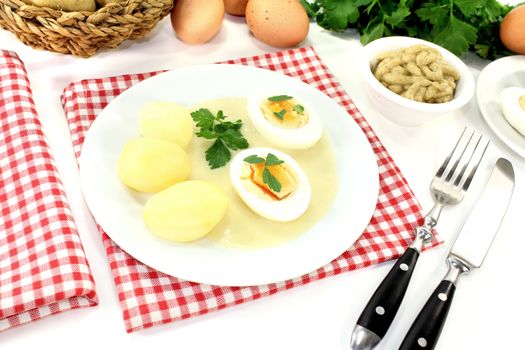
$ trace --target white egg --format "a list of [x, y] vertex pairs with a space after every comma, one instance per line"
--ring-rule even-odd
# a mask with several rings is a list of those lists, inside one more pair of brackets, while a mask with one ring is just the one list
[[[274, 145], [290, 149], [305, 149], [311, 147], [321, 138], [323, 131], [322, 123], [313, 109], [309, 107], [307, 102], [306, 102], [298, 96], [284, 94], [256, 94], [249, 97], [247, 103], [248, 112], [251, 122], [259, 133], [266, 139]], [[284, 97], [286, 96], [291, 98], [279, 101], [269, 101], [273, 98]]]
[[[303, 215], [309, 205], [311, 197], [311, 188], [307, 176], [297, 162], [287, 154], [271, 148], [251, 148], [239, 152], [232, 160], [230, 166], [230, 179], [234, 188], [246, 205], [256, 213], [263, 217], [274, 221], [285, 222], [292, 221]], [[282, 187], [278, 192], [270, 190], [267, 185], [263, 183], [263, 177], [259, 176], [266, 166], [266, 162], [251, 164], [245, 161], [247, 157], [255, 155], [266, 160], [270, 153], [285, 163], [270, 166], [266, 169], [281, 183]]]
[[521, 135], [525, 136], [525, 88], [513, 87], [502, 89], [501, 94], [501, 100], [502, 110], [505, 118], [512, 127], [518, 131]]

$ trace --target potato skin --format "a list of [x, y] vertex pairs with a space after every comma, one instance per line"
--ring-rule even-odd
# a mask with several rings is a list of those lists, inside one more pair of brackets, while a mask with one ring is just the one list
[[190, 110], [183, 106], [172, 102], [160, 101], [151, 101], [143, 106], [139, 112], [139, 129], [142, 136], [149, 138], [154, 138], [161, 139], [175, 143], [183, 148], [187, 147], [191, 140], [193, 135], [193, 122]]
[[96, 9], [96, 5], [95, 0], [31, 0], [34, 5], [41, 7], [46, 7], [67, 12], [84, 11], [89, 11], [94, 12]]
[[157, 236], [164, 239], [177, 242], [189, 242], [201, 238], [210, 232], [226, 215], [228, 204], [228, 199], [225, 193], [216, 185], [210, 182], [198, 180], [191, 180], [178, 183], [150, 197], [144, 208], [143, 215], [144, 222], [150, 231]]
[[136, 138], [130, 140], [124, 147], [119, 159], [118, 166], [118, 173], [120, 181], [131, 189], [141, 192], [149, 193], [161, 191], [169, 187], [178, 182], [186, 180], [191, 173], [191, 165], [189, 157], [181, 147], [174, 143], [158, 139]]

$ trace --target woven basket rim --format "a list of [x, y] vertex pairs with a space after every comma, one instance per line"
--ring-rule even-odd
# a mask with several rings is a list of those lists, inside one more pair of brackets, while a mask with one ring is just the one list
[[0, 27], [10, 31], [15, 34], [20, 41], [34, 48], [86, 57], [93, 56], [100, 48], [116, 48], [125, 40], [142, 38], [154, 28], [158, 22], [169, 13], [173, 5], [173, 0], [125, 0], [108, 3], [94, 11], [63, 11], [45, 7], [40, 7], [29, 4], [21, 0], [0, 0]]

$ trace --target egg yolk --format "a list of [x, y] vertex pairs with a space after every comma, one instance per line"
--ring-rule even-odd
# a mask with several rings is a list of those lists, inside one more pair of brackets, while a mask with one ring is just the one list
[[520, 96], [519, 100], [519, 104], [523, 111], [525, 111], [525, 95], [521, 95], [523, 96]]
[[242, 182], [246, 190], [256, 195], [261, 198], [278, 201], [284, 199], [296, 190], [297, 186], [297, 182], [292, 171], [285, 163], [277, 165], [268, 166], [267, 169], [281, 184], [281, 190], [277, 193], [269, 187], [263, 180], [264, 163], [259, 163], [257, 164], [243, 164], [243, 168], [241, 171], [241, 176]]
[[277, 126], [289, 129], [299, 128], [305, 125], [308, 121], [308, 115], [303, 106], [299, 102], [292, 98], [281, 101], [273, 101], [266, 99], [260, 106], [262, 114], [268, 121]]

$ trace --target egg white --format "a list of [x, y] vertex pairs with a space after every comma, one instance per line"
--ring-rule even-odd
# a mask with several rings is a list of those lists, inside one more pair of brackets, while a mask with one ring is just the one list
[[[290, 156], [280, 151], [270, 148], [251, 148], [239, 152], [233, 159], [230, 164], [230, 179], [233, 186], [236, 191], [245, 204], [253, 211], [259, 215], [270, 220], [282, 222], [287, 222], [292, 221], [304, 214], [310, 204], [311, 196], [311, 187], [308, 178], [298, 163]], [[265, 158], [270, 152], [282, 160], [283, 160], [292, 171], [297, 182], [297, 188], [288, 196], [281, 200], [274, 200], [262, 198], [252, 193], [245, 188], [242, 182], [241, 175], [241, 170], [244, 164], [244, 159], [251, 155], [256, 155]]]
[[299, 96], [291, 95], [300, 102], [309, 116], [306, 124], [298, 128], [292, 129], [283, 128], [273, 124], [265, 118], [260, 108], [261, 103], [269, 97], [287, 93], [266, 93], [264, 94], [256, 94], [249, 97], [247, 101], [248, 114], [251, 121], [258, 132], [267, 140], [273, 144], [280, 147], [290, 149], [306, 149], [312, 147], [321, 138], [323, 131], [322, 123], [313, 109], [309, 107], [307, 103]]
[[517, 131], [522, 135], [525, 136], [525, 111], [521, 107], [519, 103], [519, 97], [525, 95], [525, 88], [515, 87], [509, 87], [501, 90], [501, 104], [503, 113], [505, 118], [510, 125]]

